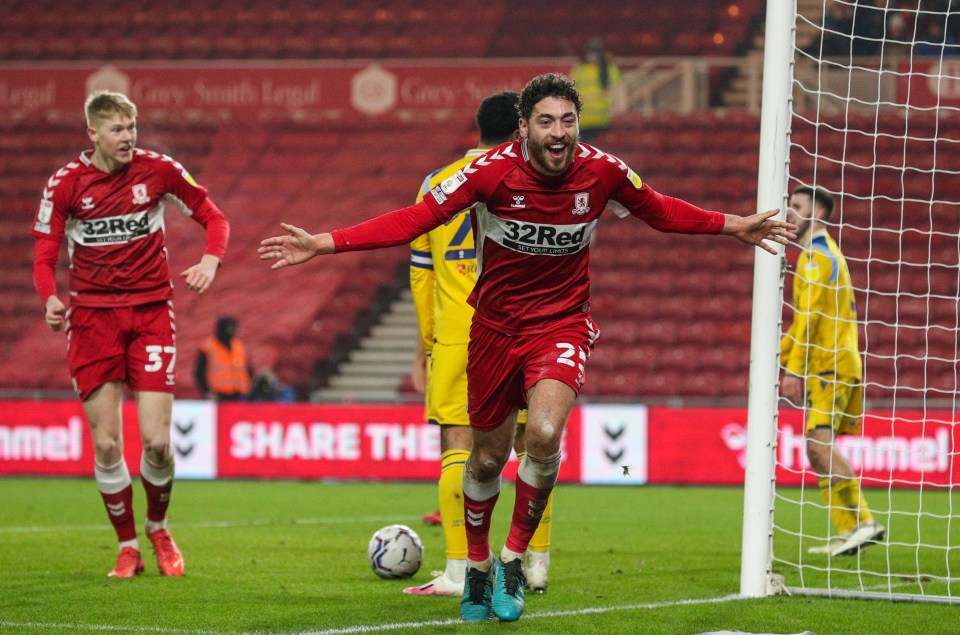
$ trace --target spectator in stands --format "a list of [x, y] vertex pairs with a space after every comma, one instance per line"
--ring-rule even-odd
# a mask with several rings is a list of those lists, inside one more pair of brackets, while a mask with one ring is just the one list
[[957, 55], [960, 51], [955, 35], [946, 31], [944, 21], [942, 16], [937, 15], [922, 21], [923, 31], [919, 36], [913, 49], [914, 55], [920, 57], [948, 57]]
[[885, 8], [875, 6], [877, 0], [865, 0], [854, 6], [844, 2], [832, 1], [828, 3], [823, 20], [822, 33], [804, 51], [815, 57], [848, 57], [869, 56], [875, 54], [884, 35], [884, 26]]
[[[156, 552], [158, 566], [162, 575], [179, 576], [184, 572], [184, 561], [165, 524], [174, 476], [174, 460], [170, 440], [176, 352], [172, 288], [164, 239], [164, 203], [173, 202], [206, 229], [206, 248], [199, 262], [181, 273], [187, 287], [200, 294], [209, 290], [227, 246], [229, 227], [226, 218], [184, 168], [171, 158], [137, 148], [137, 108], [124, 94], [102, 91], [91, 94], [85, 104], [88, 136], [94, 146], [49, 177], [31, 232], [35, 239], [34, 282], [45, 309], [45, 320], [53, 331], [66, 330], [70, 372], [91, 429], [94, 446], [96, 482], [119, 541], [119, 555], [110, 577], [131, 578], [145, 569], [133, 517], [131, 477], [123, 454], [121, 410], [124, 384], [133, 391], [144, 449], [139, 466], [147, 501], [146, 533]], [[70, 309], [59, 299], [54, 274], [63, 237], [69, 241]]]
[[610, 128], [614, 115], [624, 110], [626, 100], [620, 70], [608, 54], [600, 38], [594, 38], [589, 43], [580, 62], [570, 70], [570, 79], [574, 81], [583, 102], [582, 113], [580, 119], [580, 130], [581, 140], [587, 143], [592, 143], [597, 134]]
[[863, 411], [862, 363], [858, 341], [858, 326], [854, 293], [848, 268], [843, 255], [827, 230], [833, 211], [833, 198], [825, 189], [801, 186], [792, 191], [788, 216], [798, 227], [799, 245], [803, 250], [797, 262], [793, 286], [794, 321], [781, 341], [781, 357], [785, 370], [780, 389], [782, 396], [794, 404], [806, 408], [806, 449], [810, 463], [818, 475], [820, 490], [839, 535], [825, 544], [809, 548], [809, 552], [835, 555], [851, 555], [884, 537], [884, 528], [875, 521], [860, 490], [860, 483], [855, 473], [834, 444], [836, 436], [858, 431]]
[[[350, 228], [315, 235], [282, 222], [286, 235], [263, 239], [258, 253], [276, 269], [306, 262], [314, 256], [404, 244], [454, 218], [465, 208], [473, 208], [481, 269], [470, 300], [475, 309], [468, 348], [468, 404], [473, 446], [464, 471], [463, 484], [468, 551], [461, 615], [464, 621], [517, 620], [525, 609], [523, 558], [559, 474], [563, 428], [585, 378], [585, 365], [599, 332], [589, 313], [588, 245], [599, 217], [609, 204], [621, 216], [633, 215], [662, 231], [725, 234], [776, 253], [766, 240], [788, 243], [793, 225], [770, 219], [779, 209], [744, 217], [703, 210], [689, 203], [655, 192], [619, 159], [600, 151], [580, 152], [578, 121], [582, 101], [571, 80], [552, 72], [532, 79], [521, 93], [519, 112], [521, 139], [495, 147], [439, 184], [419, 203], [383, 215]], [[501, 475], [513, 445], [518, 412], [527, 407], [526, 454], [519, 467], [513, 516], [506, 544], [496, 559], [491, 551], [489, 535], [493, 510], [500, 493]]]
[[280, 381], [276, 373], [270, 368], [263, 368], [255, 375], [253, 379], [250, 397], [250, 401], [291, 403], [296, 401], [296, 392], [292, 387]]
[[217, 320], [214, 334], [208, 337], [198, 349], [194, 369], [194, 375], [197, 386], [205, 398], [220, 401], [234, 401], [247, 399], [250, 394], [253, 375], [253, 369], [246, 346], [235, 336], [238, 324], [236, 318], [229, 316], [221, 316]]
[[[436, 578], [420, 586], [405, 589], [406, 593], [418, 595], [462, 595], [467, 552], [463, 502], [463, 470], [472, 446], [467, 407], [467, 348], [473, 311], [467, 300], [476, 283], [477, 263], [470, 209], [464, 209], [455, 219], [415, 239], [412, 244], [410, 278], [421, 333], [413, 373], [415, 387], [426, 394], [426, 415], [429, 422], [440, 426], [442, 455], [439, 484], [440, 520], [445, 536], [447, 560], [445, 570]], [[460, 159], [428, 175], [421, 186], [418, 202], [434, 188], [492, 148], [519, 138], [518, 93], [505, 92], [488, 97], [480, 104], [476, 117], [480, 135], [479, 145]], [[553, 499], [551, 495], [526, 555], [525, 568], [528, 588], [536, 592], [546, 592]], [[521, 461], [524, 454], [523, 433], [526, 425], [518, 425], [515, 443], [516, 454]], [[520, 423], [527, 421], [523, 411]]]

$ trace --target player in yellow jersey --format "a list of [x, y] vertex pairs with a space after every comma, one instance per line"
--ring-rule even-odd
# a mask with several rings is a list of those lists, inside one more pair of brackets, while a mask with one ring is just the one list
[[[467, 348], [474, 309], [466, 302], [477, 279], [477, 263], [470, 209], [465, 209], [450, 222], [412, 241], [410, 280], [421, 333], [413, 375], [414, 387], [426, 393], [426, 415], [430, 423], [441, 427], [441, 472], [439, 482], [440, 517], [445, 537], [447, 561], [445, 570], [427, 584], [405, 589], [405, 593], [419, 595], [463, 595], [467, 543], [464, 525], [463, 489], [462, 482], [464, 467], [472, 445], [472, 436], [467, 409]], [[419, 203], [427, 192], [493, 147], [519, 138], [518, 93], [506, 92], [487, 97], [481, 104], [476, 115], [481, 137], [478, 147], [468, 151], [464, 157], [426, 176], [417, 199]], [[552, 501], [551, 496], [537, 530], [530, 543], [525, 562], [528, 589], [542, 593], [547, 589]], [[518, 426], [515, 445], [518, 456], [523, 457], [523, 426]], [[518, 421], [526, 422], [523, 410]]]
[[794, 321], [781, 341], [781, 358], [785, 371], [780, 390], [783, 397], [796, 404], [804, 404], [806, 411], [806, 448], [809, 461], [819, 478], [819, 487], [839, 534], [825, 544], [809, 548], [809, 552], [835, 555], [851, 555], [883, 538], [885, 530], [874, 518], [861, 491], [858, 477], [834, 445], [836, 435], [856, 433], [863, 415], [862, 362], [859, 350], [856, 304], [847, 262], [826, 228], [833, 211], [833, 197], [825, 189], [800, 186], [792, 192], [787, 218], [798, 226], [798, 240], [804, 249], [797, 262], [793, 286]]

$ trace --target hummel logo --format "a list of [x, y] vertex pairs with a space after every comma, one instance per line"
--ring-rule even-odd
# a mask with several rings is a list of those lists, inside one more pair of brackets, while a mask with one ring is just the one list
[[525, 204], [524, 202], [525, 196], [521, 195], [515, 195], [511, 198], [513, 198], [513, 203], [509, 206], [512, 208], [525, 208]]
[[109, 513], [113, 516], [122, 516], [125, 512], [125, 506], [123, 502], [119, 502], [121, 503], [109, 504], [109, 502], [106, 506]]
[[81, 199], [81, 209], [88, 210], [94, 208], [93, 197], [85, 197]]
[[484, 514], [481, 512], [479, 513], [467, 510], [466, 515], [466, 520], [471, 526], [478, 527], [483, 523]]
[[529, 518], [541, 518], [545, 510], [547, 500], [540, 501], [536, 501], [532, 500], [528, 502], [528, 508], [527, 513]]

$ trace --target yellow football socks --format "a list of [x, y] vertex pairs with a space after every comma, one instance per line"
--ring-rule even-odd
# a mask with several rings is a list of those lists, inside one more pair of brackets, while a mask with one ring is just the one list
[[439, 481], [439, 503], [446, 546], [446, 554], [448, 559], [465, 559], [467, 554], [467, 543], [464, 525], [463, 476], [464, 467], [469, 456], [469, 451], [457, 449], [444, 452], [441, 457], [441, 473]]
[[822, 496], [829, 508], [831, 517], [839, 532], [843, 533], [851, 530], [859, 524], [872, 521], [873, 517], [867, 505], [865, 498], [860, 491], [860, 484], [858, 479], [846, 479], [831, 486], [831, 479], [824, 478], [819, 480], [819, 485]]

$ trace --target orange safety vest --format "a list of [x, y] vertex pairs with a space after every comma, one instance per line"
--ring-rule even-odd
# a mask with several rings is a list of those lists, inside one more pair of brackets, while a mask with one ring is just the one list
[[251, 389], [251, 378], [248, 371], [248, 360], [245, 348], [239, 340], [234, 338], [231, 343], [231, 348], [227, 348], [215, 337], [210, 335], [201, 347], [207, 358], [207, 382], [211, 392], [224, 395], [243, 394], [249, 394]]

